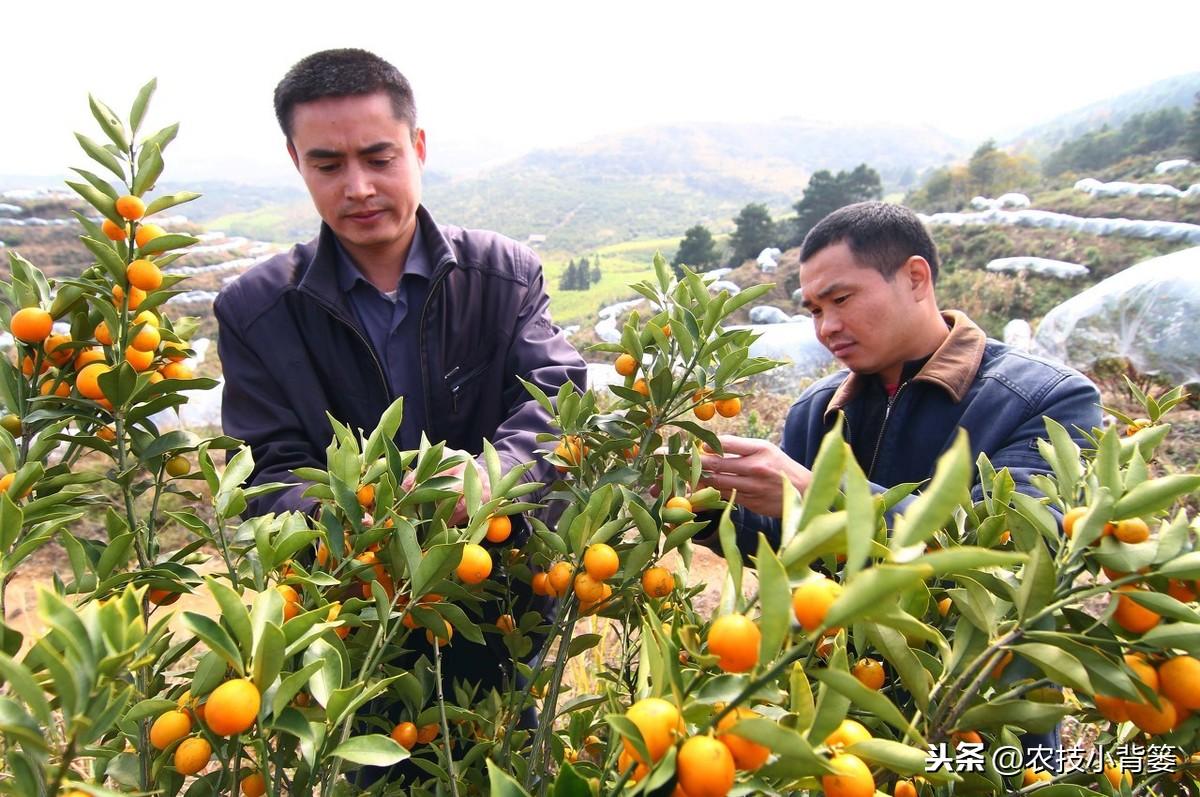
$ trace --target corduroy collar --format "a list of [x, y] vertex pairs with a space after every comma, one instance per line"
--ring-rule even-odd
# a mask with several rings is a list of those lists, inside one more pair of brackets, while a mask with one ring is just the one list
[[[986, 344], [986, 334], [966, 314], [956, 310], [948, 310], [941, 313], [950, 330], [946, 338], [912, 380], [928, 382], [944, 389], [956, 403], [963, 399], [975, 378], [981, 364]], [[855, 398], [861, 390], [867, 377], [851, 372], [836, 390], [824, 413], [826, 422]]]

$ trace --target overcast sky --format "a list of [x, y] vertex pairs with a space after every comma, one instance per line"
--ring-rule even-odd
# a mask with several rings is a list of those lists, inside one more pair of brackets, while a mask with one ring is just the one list
[[1014, 132], [1073, 108], [1170, 76], [1200, 69], [1200, 2], [1149, 0], [1110, 2], [765, 2], [482, 2], [264, 2], [215, 0], [201, 3], [110, 4], [49, 2], [5, 4], [0, 49], [0, 174], [56, 174], [85, 161], [71, 134], [76, 129], [100, 137], [86, 107], [89, 90], [124, 115], [140, 84], [157, 75], [160, 87], [146, 127], [181, 121], [181, 134], [168, 152], [168, 179], [218, 178], [296, 184], [272, 113], [271, 90], [289, 65], [318, 48], [353, 46], [373, 50], [398, 66], [412, 81], [429, 143], [429, 169], [447, 171], [649, 124], [698, 120], [757, 121], [793, 116], [839, 121], [886, 120], [926, 123], [973, 141]]

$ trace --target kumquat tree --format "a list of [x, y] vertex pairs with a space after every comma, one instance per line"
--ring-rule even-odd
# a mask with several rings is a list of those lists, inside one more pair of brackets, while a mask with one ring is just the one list
[[[404, 407], [397, 401], [371, 431], [333, 423], [325, 470], [299, 470], [318, 506], [314, 513], [242, 518], [248, 499], [278, 486], [244, 487], [253, 462], [235, 439], [160, 429], [154, 418], [216, 382], [195, 378], [186, 363], [196, 322], [167, 313], [181, 275], [168, 268], [196, 239], [157, 228], [153, 215], [197, 196], [189, 192], [152, 197], [175, 126], [139, 138], [154, 82], [147, 84], [124, 121], [93, 99], [92, 111], [108, 143], [77, 137], [104, 176], [80, 168], [73, 187], [101, 219], [78, 216], [95, 263], [74, 278], [51, 281], [13, 252], [2, 312], [17, 358], [0, 364], [0, 397], [7, 411], [0, 436], [0, 593], [30, 554], [52, 541], [65, 549], [67, 564], [38, 594], [36, 634], [0, 625], [0, 792], [17, 795], [555, 795], [632, 795], [823, 794], [838, 796], [1196, 794], [1200, 787], [1200, 659], [1198, 474], [1170, 472], [1155, 459], [1183, 390], [1152, 396], [1130, 386], [1145, 415], [1089, 431], [1082, 450], [1063, 427], [1047, 421], [1036, 495], [1028, 495], [959, 438], [928, 483], [874, 493], [837, 426], [824, 441], [805, 494], [786, 487], [781, 540], [739, 551], [729, 503], [701, 483], [701, 455], [722, 448], [708, 421], [741, 413], [751, 379], [776, 363], [748, 355], [753, 333], [722, 322], [769, 287], [714, 294], [695, 272], [676, 278], [659, 256], [654, 280], [634, 286], [650, 303], [648, 316], [631, 315], [617, 344], [602, 344], [623, 380], [604, 390], [531, 391], [558, 429], [542, 443], [559, 476], [552, 486], [523, 481], [530, 464], [503, 473], [495, 451], [483, 444], [490, 498], [470, 466], [461, 484], [445, 472], [460, 461], [439, 442], [401, 451], [394, 441]], [[1039, 764], [1018, 735], [1051, 730], [1069, 716], [1085, 731], [1087, 761]], [[443, 650], [469, 642], [497, 660], [505, 685], [495, 690], [445, 676]], [[729, 565], [716, 610], [700, 612], [689, 570], [697, 542], [718, 548]], [[1154, 750], [1162, 766], [1132, 767], [1126, 749]], [[171, 608], [187, 592], [207, 611]], [[461, 501], [468, 519], [450, 524]]]

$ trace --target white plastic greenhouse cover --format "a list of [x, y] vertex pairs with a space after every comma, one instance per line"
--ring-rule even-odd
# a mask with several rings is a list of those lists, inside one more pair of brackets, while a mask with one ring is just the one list
[[1161, 376], [1174, 383], [1200, 383], [1200, 247], [1194, 247], [1139, 263], [1105, 280], [1054, 308], [1041, 321], [1033, 342], [1033, 351], [1081, 369], [1088, 369], [1101, 360], [1113, 357], [1127, 358], [1139, 372]]

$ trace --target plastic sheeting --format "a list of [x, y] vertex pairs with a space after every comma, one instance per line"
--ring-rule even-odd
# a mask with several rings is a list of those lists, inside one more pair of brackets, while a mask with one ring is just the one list
[[718, 293], [722, 290], [728, 291], [731, 296], [740, 293], [741, 287], [732, 281], [724, 280], [718, 280], [708, 284], [709, 291], [713, 293]]
[[1103, 236], [1112, 235], [1127, 237], [1159, 239], [1200, 245], [1200, 225], [1181, 222], [1148, 220], [1134, 220], [1119, 218], [1080, 217], [1043, 210], [1028, 209], [1015, 211], [993, 210], [974, 212], [949, 212], [920, 216], [927, 225], [967, 226], [972, 225], [994, 225], [1066, 230]]
[[1004, 343], [1022, 350], [1029, 350], [1032, 344], [1033, 332], [1029, 322], [1023, 319], [1013, 319], [1006, 324], [1002, 334]]
[[760, 336], [751, 345], [749, 351], [751, 356], [768, 358], [785, 361], [786, 365], [754, 377], [755, 385], [772, 392], [795, 397], [811, 380], [824, 374], [834, 362], [832, 355], [817, 339], [811, 318], [803, 317], [788, 323], [736, 327], [750, 329]]
[[1064, 279], [1072, 279], [1088, 275], [1089, 270], [1086, 266], [1058, 260], [1027, 256], [994, 259], [986, 265], [986, 270], [990, 272], [1005, 272], [1010, 273], [1027, 272], [1043, 276]]
[[771, 324], [788, 323], [792, 320], [791, 316], [779, 308], [771, 305], [759, 305], [751, 308], [749, 312], [749, 318], [752, 324]]
[[1031, 207], [1032, 203], [1027, 195], [1020, 193], [1010, 192], [993, 199], [981, 196], [976, 196], [971, 200], [970, 205], [974, 210], [1007, 209], [1021, 209]]
[[761, 251], [756, 260], [761, 272], [773, 272], [777, 270], [778, 266], [778, 260], [782, 254], [780, 249], [773, 247], [769, 247]]
[[1193, 165], [1192, 161], [1185, 159], [1173, 159], [1158, 163], [1155, 167], [1154, 172], [1160, 175], [1182, 170], [1188, 168]]
[[1075, 189], [1083, 192], [1094, 198], [1103, 197], [1144, 196], [1166, 198], [1179, 198], [1200, 195], [1200, 184], [1191, 185], [1187, 190], [1182, 190], [1170, 185], [1153, 183], [1111, 182], [1101, 182], [1093, 178], [1084, 178], [1075, 184]]
[[1144, 261], [1112, 276], [1051, 310], [1043, 319], [1034, 338], [1033, 351], [1084, 370], [1092, 368], [1097, 362], [1114, 357], [1127, 358], [1139, 372], [1161, 376], [1173, 383], [1200, 383], [1200, 246]]

